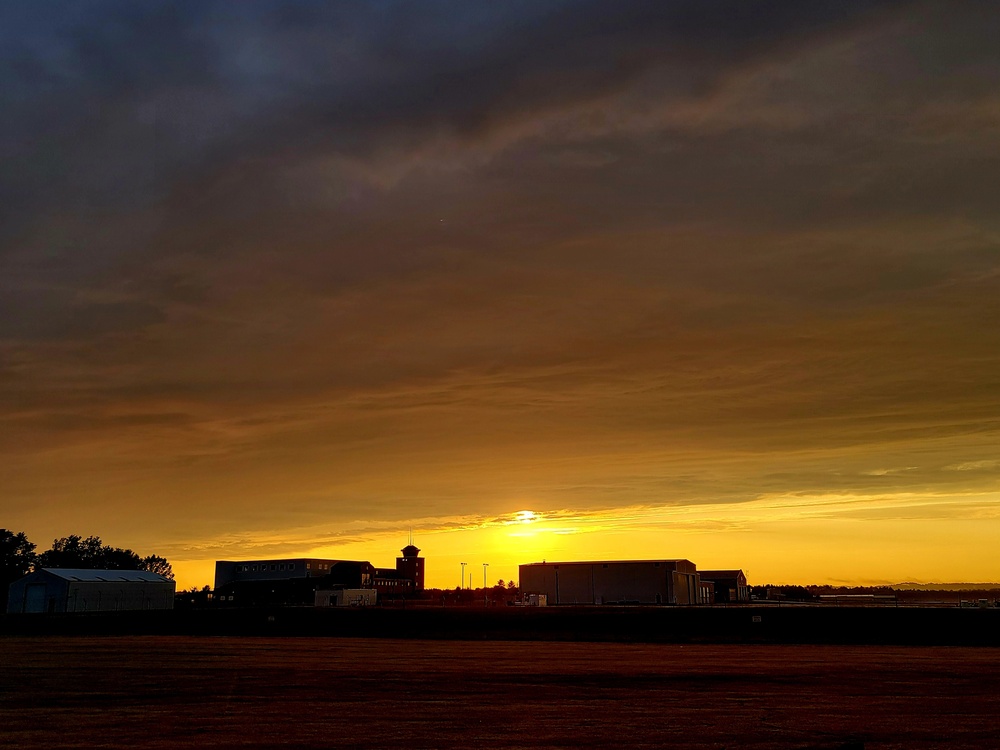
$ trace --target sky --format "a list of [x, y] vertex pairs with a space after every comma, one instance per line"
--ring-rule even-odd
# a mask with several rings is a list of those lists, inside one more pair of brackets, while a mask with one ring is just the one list
[[517, 579], [517, 564], [557, 560], [690, 558], [701, 568], [743, 568], [752, 584], [1000, 581], [1000, 115], [1000, 10], [994, 2], [664, 0], [660, 2], [199, 2], [4, 3], [0, 13], [0, 521], [46, 549], [54, 538], [78, 533], [171, 560], [180, 587], [211, 584], [216, 559], [318, 556], [390, 565], [411, 534], [425, 557], [429, 587], [474, 582]]

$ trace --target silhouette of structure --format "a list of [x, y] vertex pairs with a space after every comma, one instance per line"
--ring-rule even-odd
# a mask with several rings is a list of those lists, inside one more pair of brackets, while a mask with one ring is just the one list
[[714, 603], [727, 603], [746, 602], [750, 600], [746, 576], [741, 569], [735, 570], [709, 570], [699, 571], [702, 583], [711, 582], [714, 587]]
[[134, 570], [104, 570], [41, 568], [10, 584], [7, 610], [8, 614], [33, 613], [103, 612], [116, 611], [173, 609], [174, 604], [175, 582], [165, 577], [151, 572]]
[[395, 572], [398, 578], [412, 582], [413, 590], [418, 593], [424, 590], [424, 559], [419, 556], [420, 550], [411, 542], [401, 550], [402, 556], [396, 558]]
[[216, 561], [215, 596], [217, 602], [228, 605], [250, 606], [265, 605], [306, 605], [315, 603], [317, 591], [374, 589], [382, 597], [408, 596], [424, 591], [424, 560], [412, 542], [402, 549], [402, 557], [397, 557], [395, 568], [377, 568], [367, 561], [340, 560], [321, 558], [294, 558], [239, 561]]
[[700, 602], [699, 589], [699, 576], [694, 563], [685, 559], [670, 560], [536, 563], [519, 566], [520, 590], [526, 594], [545, 594], [549, 605], [568, 604], [696, 604]]

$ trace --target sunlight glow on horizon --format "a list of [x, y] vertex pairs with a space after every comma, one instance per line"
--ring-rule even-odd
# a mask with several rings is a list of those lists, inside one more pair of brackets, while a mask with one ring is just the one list
[[[747, 571], [751, 584], [785, 584], [939, 582], [977, 579], [1000, 579], [1000, 569], [990, 544], [1000, 530], [1000, 492], [939, 493], [902, 492], [864, 496], [850, 493], [780, 494], [737, 503], [691, 506], [643, 506], [587, 512], [522, 510], [498, 517], [421, 518], [409, 524], [382, 524], [342, 543], [309, 543], [329, 530], [320, 527], [303, 529], [291, 536], [271, 535], [265, 545], [247, 545], [240, 541], [216, 540], [219, 556], [210, 560], [189, 553], [212, 548], [211, 542], [171, 552], [179, 589], [212, 582], [214, 560], [312, 556], [336, 559], [367, 559], [377, 566], [391, 566], [412, 525], [414, 541], [427, 561], [427, 587], [452, 588], [458, 584], [459, 561], [475, 566], [488, 561], [491, 586], [498, 578], [517, 581], [517, 565], [544, 560], [637, 559], [691, 558], [701, 569], [738, 567]], [[965, 547], [961, 555], [943, 553], [962, 538], [979, 541]]]

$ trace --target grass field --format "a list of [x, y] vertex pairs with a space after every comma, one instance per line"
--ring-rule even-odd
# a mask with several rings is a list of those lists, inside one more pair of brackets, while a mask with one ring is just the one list
[[862, 747], [869, 748], [986, 748], [1000, 745], [1000, 650], [973, 648], [781, 645], [691, 645], [525, 642], [474, 642], [368, 639], [139, 636], [78, 638], [0, 638], [0, 746], [13, 748], [94, 747], [178, 748], [231, 747], [603, 748], [607, 747], [746, 748]]

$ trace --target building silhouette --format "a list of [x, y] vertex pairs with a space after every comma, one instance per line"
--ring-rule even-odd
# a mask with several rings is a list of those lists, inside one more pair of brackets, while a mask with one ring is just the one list
[[41, 568], [10, 584], [7, 610], [8, 614], [35, 613], [106, 612], [138, 610], [172, 609], [174, 605], [175, 585], [173, 580], [147, 571], [123, 570]]
[[702, 582], [711, 582], [714, 586], [714, 603], [749, 602], [749, 589], [746, 577], [742, 569], [735, 570], [710, 570], [698, 571]]
[[222, 560], [216, 562], [215, 585], [215, 598], [220, 604], [241, 606], [314, 604], [317, 591], [374, 589], [380, 598], [418, 595], [424, 588], [424, 560], [412, 542], [402, 549], [394, 568], [377, 568], [368, 561], [327, 559], [323, 558], [292, 558], [233, 561]]
[[545, 594], [549, 604], [697, 604], [701, 602], [699, 577], [695, 564], [685, 559], [640, 561], [612, 561], [536, 563], [519, 566], [520, 590], [526, 594]]

